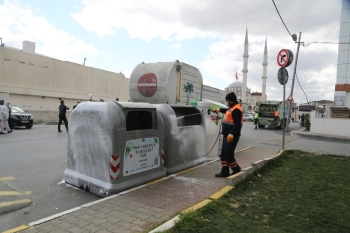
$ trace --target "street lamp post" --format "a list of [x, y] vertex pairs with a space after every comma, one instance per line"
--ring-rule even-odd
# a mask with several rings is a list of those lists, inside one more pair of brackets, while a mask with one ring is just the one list
[[[296, 73], [297, 63], [298, 59], [299, 51], [300, 46], [301, 32], [299, 32], [299, 37], [297, 38], [298, 37], [294, 34], [292, 35], [293, 41], [294, 41], [298, 44], [297, 49], [296, 58], [294, 66], [293, 76], [291, 89], [290, 96], [293, 96], [294, 85]], [[291, 103], [288, 103], [288, 114], [287, 121], [286, 130], [288, 133], [290, 120], [289, 114], [290, 116], [290, 111]], [[298, 42], [295, 41], [298, 39]], [[285, 101], [285, 100], [286, 99], [282, 100]]]

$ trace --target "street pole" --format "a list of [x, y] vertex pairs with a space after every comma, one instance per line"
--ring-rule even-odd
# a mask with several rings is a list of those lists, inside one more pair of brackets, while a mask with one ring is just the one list
[[[299, 32], [298, 44], [297, 49], [296, 58], [294, 68], [292, 83], [291, 89], [290, 96], [293, 96], [294, 83], [295, 79], [297, 65], [299, 50], [300, 46], [301, 32]], [[288, 109], [287, 107], [288, 111], [289, 109], [288, 114], [286, 128], [287, 133], [288, 132], [290, 120], [289, 114], [290, 112], [291, 102], [288, 103]], [[285, 101], [285, 97], [284, 100], [282, 101]]]
[[[284, 100], [283, 102], [283, 119], [282, 123], [283, 131], [283, 139], [282, 146], [282, 150], [284, 150], [285, 142], [285, 124], [284, 126], [285, 122], [285, 102]], [[285, 100], [285, 83], [283, 86], [283, 99]]]

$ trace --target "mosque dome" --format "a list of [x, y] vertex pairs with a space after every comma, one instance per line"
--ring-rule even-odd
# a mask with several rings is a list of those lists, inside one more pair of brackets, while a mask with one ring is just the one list
[[242, 82], [237, 81], [232, 83], [226, 88], [238, 88], [236, 87], [241, 88], [242, 88], [243, 85]]

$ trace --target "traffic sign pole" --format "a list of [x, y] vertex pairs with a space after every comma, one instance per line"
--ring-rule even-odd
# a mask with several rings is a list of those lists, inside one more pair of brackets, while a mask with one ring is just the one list
[[[296, 56], [296, 60], [295, 62], [293, 76], [291, 90], [290, 96], [293, 96], [294, 85], [296, 72], [298, 57], [300, 45], [301, 33], [300, 31], [299, 33], [298, 44]], [[288, 115], [286, 129], [287, 133], [289, 129], [290, 118], [289, 113], [290, 113], [291, 105], [292, 104], [288, 103]]]
[[282, 120], [283, 135], [282, 150], [284, 150], [285, 144], [285, 84], [283, 84], [283, 122]]

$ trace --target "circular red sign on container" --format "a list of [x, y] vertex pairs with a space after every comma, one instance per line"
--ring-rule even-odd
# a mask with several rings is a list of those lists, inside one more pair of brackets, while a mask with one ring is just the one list
[[155, 74], [153, 73], [146, 73], [148, 74], [144, 74], [139, 78], [137, 86], [140, 93], [142, 95], [145, 97], [151, 97], [156, 93], [157, 89], [157, 78]]

